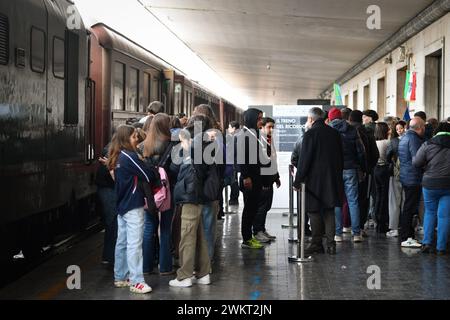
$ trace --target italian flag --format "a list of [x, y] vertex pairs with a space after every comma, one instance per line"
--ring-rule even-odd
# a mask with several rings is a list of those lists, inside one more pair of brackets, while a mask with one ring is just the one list
[[407, 71], [406, 76], [404, 92], [404, 99], [407, 101], [415, 101], [416, 99], [416, 72]]
[[341, 90], [340, 86], [336, 83], [334, 83], [334, 86], [335, 100], [336, 105], [343, 105]]

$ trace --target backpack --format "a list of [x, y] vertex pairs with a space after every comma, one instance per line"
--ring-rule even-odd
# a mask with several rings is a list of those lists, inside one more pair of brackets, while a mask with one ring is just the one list
[[169, 210], [172, 206], [170, 187], [169, 178], [167, 173], [163, 166], [164, 166], [171, 152], [172, 148], [169, 146], [164, 153], [158, 165], [149, 165], [157, 178], [158, 176], [158, 183], [152, 185], [152, 191], [154, 203], [154, 207], [156, 211], [160, 212], [164, 212]]
[[208, 168], [205, 179], [203, 183], [203, 194], [207, 202], [218, 200], [221, 191], [221, 187], [222, 185], [219, 178], [217, 171], [217, 166], [215, 165], [210, 165]]
[[154, 198], [156, 206], [159, 212], [164, 212], [168, 210], [172, 207], [172, 199], [171, 195], [169, 177], [164, 167], [165, 167], [167, 161], [171, 153], [173, 145], [169, 144], [161, 158], [159, 162], [157, 167], [159, 174], [161, 183], [159, 188], [155, 189]]
[[159, 187], [153, 189], [154, 197], [155, 204], [158, 211], [160, 212], [164, 212], [170, 209], [171, 207], [171, 200], [170, 185], [168, 177], [166, 170], [162, 167], [159, 166], [158, 169], [160, 177], [160, 182], [161, 182]]

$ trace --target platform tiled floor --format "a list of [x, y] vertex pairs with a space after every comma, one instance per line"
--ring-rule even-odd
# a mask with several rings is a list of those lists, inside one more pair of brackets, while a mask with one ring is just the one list
[[[209, 286], [194, 286], [190, 288], [172, 288], [167, 285], [173, 276], [148, 275], [145, 280], [154, 288], [152, 294], [142, 295], [131, 294], [127, 289], [117, 289], [113, 287], [113, 273], [100, 265], [103, 233], [97, 234], [43, 264], [17, 281], [0, 290], [0, 299], [126, 299], [145, 300], [149, 299], [244, 300], [258, 300], [341, 299], [450, 299], [450, 256], [425, 255], [414, 249], [401, 249], [396, 239], [387, 239], [370, 232], [370, 237], [360, 244], [353, 244], [348, 236], [343, 243], [337, 245], [337, 256], [316, 255], [313, 262], [301, 265], [288, 263], [288, 256], [296, 253], [296, 244], [288, 243], [289, 229], [281, 229], [281, 224], [287, 222], [287, 218], [282, 216], [281, 210], [274, 210], [268, 214], [267, 226], [271, 233], [277, 235], [277, 240], [260, 250], [241, 249], [240, 222], [240, 214], [227, 215], [224, 221], [219, 221], [217, 248], [212, 277], [213, 283]], [[66, 270], [69, 265], [78, 265], [81, 269], [81, 290], [68, 290], [66, 286], [67, 277]], [[381, 271], [381, 290], [371, 290], [367, 289], [367, 281], [371, 274], [367, 273], [367, 268], [372, 265], [378, 266]]]

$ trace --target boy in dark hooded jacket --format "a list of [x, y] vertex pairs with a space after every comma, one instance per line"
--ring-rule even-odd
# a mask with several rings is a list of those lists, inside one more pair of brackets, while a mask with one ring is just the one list
[[257, 211], [258, 198], [262, 188], [261, 169], [261, 165], [259, 159], [259, 129], [261, 125], [263, 113], [257, 109], [251, 108], [244, 112], [244, 126], [240, 133], [236, 136], [235, 145], [235, 154], [237, 166], [240, 173], [239, 185], [244, 197], [244, 207], [242, 217], [241, 230], [243, 239], [242, 248], [260, 249], [264, 246], [252, 236], [252, 224]]

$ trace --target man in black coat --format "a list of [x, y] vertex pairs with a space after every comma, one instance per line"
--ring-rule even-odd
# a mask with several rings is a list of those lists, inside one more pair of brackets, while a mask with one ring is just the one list
[[335, 233], [335, 219], [334, 208], [341, 205], [343, 194], [343, 156], [342, 143], [340, 135], [336, 130], [326, 125], [324, 121], [324, 113], [321, 108], [314, 107], [309, 112], [307, 127], [310, 128], [305, 134], [303, 138], [302, 145], [297, 167], [297, 174], [294, 183], [294, 188], [299, 189], [303, 182], [306, 186], [306, 210], [309, 216], [312, 230], [312, 244], [305, 250], [305, 254], [319, 253], [323, 253], [322, 236], [324, 228], [327, 239], [327, 252], [330, 254], [336, 254], [336, 248], [334, 239]]

